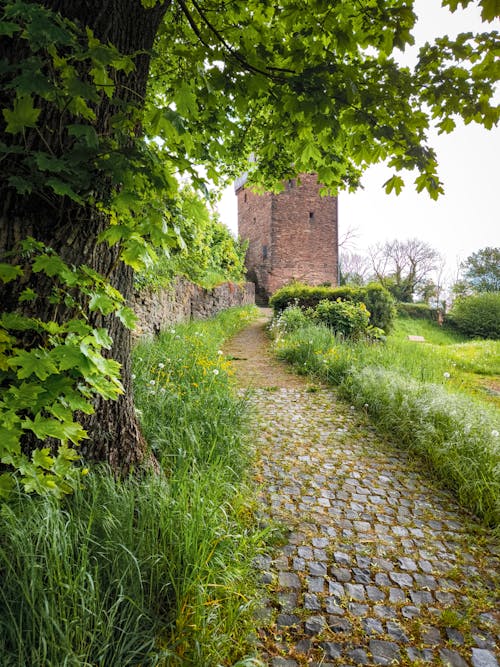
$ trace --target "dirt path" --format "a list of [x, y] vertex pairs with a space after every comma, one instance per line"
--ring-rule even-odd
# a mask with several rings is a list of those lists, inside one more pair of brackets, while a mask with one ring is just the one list
[[254, 388], [248, 395], [256, 410], [254, 432], [259, 454], [256, 478], [261, 487], [262, 516], [280, 522], [288, 531], [283, 544], [272, 557], [262, 557], [259, 563], [266, 600], [260, 632], [262, 659], [271, 667], [332, 667], [336, 665], [450, 665], [454, 667], [498, 667], [499, 617], [495, 597], [499, 589], [499, 558], [489, 532], [456, 506], [452, 498], [433, 484], [425, 470], [376, 436], [364, 415], [337, 401], [335, 392], [292, 374], [272, 357], [264, 328], [268, 312], [260, 320], [236, 336], [226, 347], [240, 387]]

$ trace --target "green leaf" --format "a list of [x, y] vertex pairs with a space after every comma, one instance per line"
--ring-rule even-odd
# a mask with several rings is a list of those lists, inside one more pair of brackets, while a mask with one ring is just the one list
[[106, 328], [100, 328], [98, 329], [93, 329], [92, 334], [96, 344], [106, 349], [110, 349], [113, 341]]
[[43, 271], [47, 275], [51, 277], [58, 275], [61, 276], [69, 272], [69, 268], [58, 255], [46, 254], [42, 254], [36, 258], [33, 264], [33, 272], [36, 273]]
[[50, 177], [46, 182], [52, 189], [57, 195], [63, 196], [67, 196], [74, 201], [83, 205], [84, 201], [73, 189], [70, 184], [54, 177]]
[[100, 311], [102, 314], [107, 315], [111, 313], [115, 310], [117, 305], [116, 301], [105, 294], [101, 293], [94, 293], [91, 297], [89, 304], [89, 311]]
[[39, 449], [35, 449], [32, 454], [32, 461], [35, 466], [46, 469], [46, 470], [50, 470], [55, 460], [50, 456], [50, 448], [45, 448], [40, 450]]
[[36, 300], [37, 296], [37, 293], [31, 288], [26, 288], [21, 294], [19, 298], [20, 303], [28, 301], [32, 301]]
[[198, 109], [196, 101], [196, 97], [191, 86], [187, 82], [183, 81], [177, 88], [174, 99], [178, 112], [183, 116], [190, 116], [196, 117], [198, 114]]
[[7, 124], [5, 131], [12, 134], [22, 132], [25, 128], [36, 127], [37, 120], [42, 110], [34, 107], [31, 96], [26, 95], [16, 98], [13, 110], [3, 109], [2, 112]]
[[399, 175], [394, 175], [387, 181], [384, 184], [386, 194], [390, 194], [394, 190], [397, 196], [400, 194], [404, 185], [404, 181]]
[[67, 126], [68, 134], [84, 141], [85, 144], [90, 148], [97, 148], [99, 144], [98, 136], [95, 130], [92, 126], [83, 124], [73, 124]]
[[481, 13], [481, 17], [483, 21], [491, 22], [496, 18], [500, 16], [500, 0], [481, 0], [481, 6], [482, 8]]
[[16, 32], [19, 32], [21, 29], [20, 25], [12, 22], [6, 21], [0, 21], [0, 35], [6, 35], [10, 37]]
[[6, 499], [10, 496], [12, 491], [15, 486], [15, 483], [13, 475], [9, 473], [2, 473], [0, 476], [0, 498]]
[[29, 351], [20, 350], [9, 359], [9, 366], [13, 368], [17, 368], [17, 377], [20, 379], [26, 379], [32, 375], [36, 375], [42, 381], [46, 380], [49, 375], [53, 374], [57, 374], [58, 370], [53, 361], [45, 350], [40, 348]]
[[116, 311], [116, 315], [125, 326], [130, 329], [133, 329], [138, 318], [134, 312], [131, 308], [125, 306], [121, 308]]
[[5, 263], [0, 263], [0, 279], [5, 283], [9, 282], [16, 279], [18, 277], [23, 275], [23, 271], [20, 267]]

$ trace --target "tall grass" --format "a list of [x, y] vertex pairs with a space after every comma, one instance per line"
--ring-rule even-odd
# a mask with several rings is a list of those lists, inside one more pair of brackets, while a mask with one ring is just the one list
[[[367, 412], [380, 430], [395, 442], [423, 458], [434, 472], [456, 495], [459, 501], [489, 524], [500, 526], [500, 427], [498, 410], [462, 391], [453, 391], [450, 383], [458, 365], [454, 366], [451, 359], [461, 357], [453, 345], [449, 354], [444, 347], [443, 354], [437, 354], [435, 347], [427, 349], [421, 345], [390, 337], [386, 344], [361, 342], [351, 343], [336, 339], [327, 328], [309, 324], [285, 335], [279, 332], [275, 340], [275, 349], [278, 356], [294, 364], [301, 373], [312, 374], [339, 387], [342, 396]], [[481, 365], [477, 358], [473, 366]], [[483, 353], [483, 361], [489, 357]]]
[[211, 324], [195, 324], [176, 328], [173, 334], [166, 332], [159, 340], [139, 346], [136, 355], [136, 400], [148, 439], [153, 443], [162, 471], [119, 481], [106, 469], [93, 469], [84, 488], [59, 503], [53, 499], [19, 495], [0, 510], [0, 606], [0, 651], [2, 667], [166, 665], [206, 667], [233, 664], [251, 652], [253, 571], [251, 564], [259, 539], [249, 522], [245, 471], [249, 456], [245, 434], [245, 417], [242, 404], [232, 396], [224, 358], [216, 352], [225, 338], [249, 318], [249, 310], [228, 312]]

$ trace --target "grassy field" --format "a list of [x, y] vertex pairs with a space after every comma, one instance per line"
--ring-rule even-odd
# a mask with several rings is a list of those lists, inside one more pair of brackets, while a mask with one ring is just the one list
[[[492, 526], [500, 526], [500, 417], [498, 392], [500, 341], [466, 341], [430, 322], [400, 318], [396, 323], [394, 331], [385, 342], [352, 342], [339, 340], [325, 327], [310, 323], [291, 331], [274, 327], [275, 349], [278, 356], [294, 364], [300, 373], [311, 374], [337, 386], [342, 397], [368, 414], [379, 430], [391, 440], [425, 460], [435, 476], [451, 489], [462, 504]], [[426, 342], [408, 341], [408, 335], [423, 335]]]
[[224, 356], [218, 352], [224, 340], [253, 317], [249, 308], [226, 312], [214, 321], [176, 326], [153, 342], [138, 345], [134, 357], [136, 405], [148, 440], [160, 465], [160, 471], [118, 481], [108, 470], [93, 469], [83, 488], [60, 503], [56, 499], [19, 494], [0, 510], [0, 606], [0, 651], [2, 667], [45, 667], [49, 665], [69, 667], [155, 665], [202, 667], [257, 664], [251, 659], [254, 593], [252, 560], [261, 543], [249, 508], [245, 474], [251, 452], [245, 435], [246, 417], [242, 401], [234, 397]]

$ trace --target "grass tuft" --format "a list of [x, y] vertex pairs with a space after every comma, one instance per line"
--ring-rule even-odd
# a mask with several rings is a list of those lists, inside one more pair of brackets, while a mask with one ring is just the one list
[[226, 361], [218, 352], [225, 337], [244, 325], [252, 315], [251, 309], [237, 309], [224, 314], [212, 322], [183, 325], [161, 335], [158, 340], [138, 346], [135, 356], [135, 388], [137, 409], [142, 416], [144, 430], [161, 463], [161, 472], [117, 481], [107, 468], [93, 469], [84, 488], [62, 501], [19, 494], [0, 510], [0, 606], [0, 653], [4, 667], [59, 665], [69, 667], [103, 665], [129, 665], [208, 666], [253, 664], [251, 642], [254, 571], [251, 564], [260, 543], [249, 514], [244, 474], [251, 454], [245, 437], [246, 421], [242, 402], [233, 397]]

